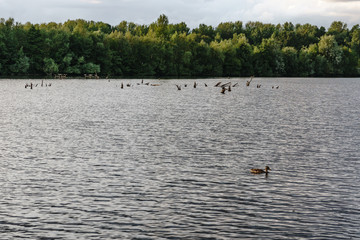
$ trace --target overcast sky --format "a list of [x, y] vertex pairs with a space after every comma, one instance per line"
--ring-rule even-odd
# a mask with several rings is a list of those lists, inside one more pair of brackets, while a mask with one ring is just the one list
[[356, 24], [360, 24], [360, 0], [0, 0], [0, 18], [8, 19], [10, 16], [18, 22], [24, 23], [29, 22], [34, 23], [55, 22], [59, 23], [64, 22], [69, 19], [82, 19], [106, 22], [114, 26], [124, 20], [133, 22], [139, 24], [144, 24], [148, 25], [156, 20], [161, 14], [165, 14], [169, 19], [169, 23], [176, 23], [185, 22], [190, 29], [198, 27], [202, 23], [216, 27], [220, 22], [237, 21], [241, 21], [245, 23], [249, 21], [260, 21], [264, 23], [271, 23], [275, 24], [287, 22], [298, 23], [302, 24], [307, 23], [328, 28], [333, 21], [342, 21], [348, 24], [349, 28]]

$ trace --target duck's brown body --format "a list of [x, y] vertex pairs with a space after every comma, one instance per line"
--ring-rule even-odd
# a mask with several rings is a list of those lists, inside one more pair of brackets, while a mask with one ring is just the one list
[[255, 174], [259, 174], [266, 173], [267, 175], [268, 171], [268, 170], [272, 170], [267, 166], [266, 165], [265, 170], [261, 169], [253, 169], [249, 170], [251, 171], [251, 173]]

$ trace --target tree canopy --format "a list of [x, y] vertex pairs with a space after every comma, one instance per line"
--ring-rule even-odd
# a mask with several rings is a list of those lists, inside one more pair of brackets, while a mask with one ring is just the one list
[[244, 25], [241, 21], [220, 23], [216, 27], [200, 24], [197, 28], [191, 29], [183, 22], [175, 24], [169, 23], [167, 15], [160, 15], [158, 19], [149, 25], [139, 25], [132, 22], [123, 21], [115, 26], [102, 22], [87, 21], [82, 19], [70, 20], [63, 23], [53, 23], [33, 24], [28, 22], [24, 24], [16, 22], [12, 18], [0, 20], [0, 76], [45, 75], [60, 73], [76, 76], [92, 73], [96, 73], [103, 76], [134, 77], [192, 77], [218, 77], [225, 76], [235, 77], [255, 75], [260, 76], [301, 76], [306, 77], [319, 76], [360, 76], [360, 26], [356, 25], [349, 29], [346, 23], [334, 21], [328, 29], [308, 24], [293, 24], [289, 22], [277, 25], [258, 22], [249, 22]]

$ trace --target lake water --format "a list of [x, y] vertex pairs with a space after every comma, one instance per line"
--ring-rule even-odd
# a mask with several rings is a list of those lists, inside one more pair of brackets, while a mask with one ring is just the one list
[[[317, 79], [255, 78], [249, 87], [245, 86], [246, 78], [178, 80], [143, 80], [160, 86], [138, 85], [142, 80], [44, 80], [44, 87], [40, 86], [42, 80], [0, 80], [0, 239], [240, 239], [244, 238], [267, 239], [360, 239], [360, 79]], [[221, 95], [220, 88], [214, 86], [218, 81], [238, 83], [231, 91]], [[252, 175], [250, 168], [264, 168], [267, 164], [272, 169], [268, 175]], [[25, 88], [25, 83], [34, 82], [34, 89]], [[175, 84], [182, 85], [182, 90], [178, 91]], [[195, 80], [198, 84], [196, 88], [192, 87]]]

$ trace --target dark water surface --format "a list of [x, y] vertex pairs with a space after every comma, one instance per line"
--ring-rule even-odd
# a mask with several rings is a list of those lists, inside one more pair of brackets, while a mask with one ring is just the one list
[[[197, 89], [192, 87], [194, 80], [146, 80], [161, 86], [136, 85], [142, 80], [46, 80], [52, 87], [23, 88], [29, 80], [0, 80], [0, 239], [240, 239], [244, 238], [267, 239], [360, 239], [360, 79], [263, 79], [255, 78], [250, 87], [245, 87], [245, 79], [217, 79], [197, 80]], [[217, 81], [240, 83], [230, 91], [223, 94], [214, 86]], [[249, 168], [263, 168], [268, 164], [272, 170], [268, 175], [251, 175]], [[132, 87], [120, 88], [121, 83], [133, 83]], [[190, 84], [178, 91], [175, 84]], [[39, 85], [42, 80], [31, 80]], [[261, 88], [256, 88], [256, 84], [262, 84]]]

